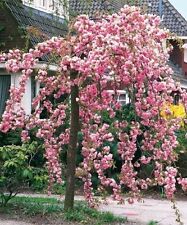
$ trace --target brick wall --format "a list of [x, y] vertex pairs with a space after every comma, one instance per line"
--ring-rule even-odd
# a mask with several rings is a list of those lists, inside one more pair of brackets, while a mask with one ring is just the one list
[[174, 41], [171, 41], [171, 43], [173, 47], [173, 49], [171, 53], [170, 54], [170, 58], [172, 62], [182, 68], [183, 75], [184, 73], [187, 77], [187, 63], [184, 63], [184, 50], [181, 48], [180, 48], [178, 43]]
[[[187, 63], [184, 62], [184, 52], [183, 52], [183, 55], [182, 55], [182, 61], [183, 63], [182, 63], [182, 69], [184, 73], [186, 76], [187, 77]], [[184, 50], [183, 50], [184, 51]]]

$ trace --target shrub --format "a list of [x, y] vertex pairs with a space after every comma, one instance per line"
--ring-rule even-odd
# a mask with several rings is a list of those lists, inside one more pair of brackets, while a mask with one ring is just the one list
[[6, 133], [0, 132], [0, 145], [1, 147], [7, 145], [21, 145], [21, 134], [20, 136], [21, 131], [18, 129], [14, 130], [12, 130]]
[[0, 191], [1, 203], [2, 205], [6, 205], [8, 201], [18, 193], [23, 187], [27, 186], [34, 181], [36, 182], [39, 176], [40, 178], [40, 183], [43, 178], [43, 182], [47, 181], [47, 178], [45, 174], [45, 170], [43, 169], [36, 168], [32, 166], [32, 161], [35, 155], [35, 150], [36, 152], [35, 145], [33, 144], [18, 146], [12, 145], [0, 147], [0, 168], [1, 166], [0, 175]]
[[187, 139], [186, 137], [187, 129], [184, 128], [182, 129], [176, 133], [177, 137], [177, 139], [179, 143], [178, 148], [177, 146], [176, 151], [179, 155], [178, 156], [177, 166], [179, 169], [180, 174], [181, 172], [182, 177], [187, 177], [187, 169], [186, 165], [187, 159]]

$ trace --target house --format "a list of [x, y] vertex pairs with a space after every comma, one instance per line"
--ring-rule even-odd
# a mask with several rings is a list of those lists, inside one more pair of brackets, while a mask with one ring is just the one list
[[[0, 51], [5, 51], [17, 48], [22, 49], [29, 48], [34, 46], [38, 43], [48, 39], [54, 36], [61, 36], [66, 33], [67, 29], [66, 28], [65, 16], [67, 16], [66, 12], [64, 7], [60, 5], [60, 1], [34, 0], [33, 1], [27, 0], [23, 0], [23, 4], [20, 0], [3, 0], [0, 10]], [[1, 62], [0, 67], [0, 116], [3, 112], [5, 107], [5, 103], [8, 97], [10, 85], [19, 85], [20, 74], [8, 74], [5, 69], [5, 64]], [[22, 100], [22, 105], [26, 113], [29, 114], [31, 113], [31, 103], [32, 99], [37, 93], [39, 89], [39, 84], [31, 77], [27, 83], [26, 92]], [[38, 69], [42, 64], [46, 64], [49, 60], [48, 55], [39, 60]], [[56, 67], [54, 65], [50, 65], [50, 70], [55, 70]]]
[[[23, 0], [21, 3], [21, 0], [3, 0], [3, 8], [1, 8], [0, 21], [0, 50], [5, 51], [14, 48], [26, 48], [31, 47], [53, 36], [61, 36], [66, 33], [66, 20], [67, 18], [81, 14], [88, 14], [91, 18], [95, 19], [103, 13], [118, 11], [129, 0], [118, 0], [114, 1], [110, 0], [94, 0], [90, 1], [84, 0], [71, 0], [67, 1], [68, 5], [62, 4], [60, 0]], [[168, 0], [136, 0], [136, 4], [141, 7], [144, 12], [151, 13], [161, 16], [162, 20], [162, 26], [167, 28], [178, 37], [183, 45], [187, 42], [187, 22], [177, 10], [172, 5]], [[169, 65], [173, 68], [174, 74], [173, 76], [175, 80], [180, 81], [182, 87], [187, 89], [187, 63], [184, 59], [184, 49], [179, 48], [178, 44], [179, 43], [172, 39], [170, 41], [174, 48], [171, 54]], [[4, 110], [6, 100], [8, 97], [8, 92], [10, 85], [18, 85], [19, 81], [19, 74], [7, 74], [5, 70], [3, 62], [0, 66], [0, 116]], [[39, 85], [31, 77], [27, 85], [27, 89], [22, 101], [22, 105], [28, 115], [31, 113], [31, 103], [32, 99], [37, 93], [39, 89]], [[129, 99], [124, 90], [119, 90], [119, 100], [123, 103], [128, 103]], [[44, 56], [40, 61], [40, 65], [49, 61], [48, 56]], [[51, 65], [50, 69], [55, 71], [55, 66]]]

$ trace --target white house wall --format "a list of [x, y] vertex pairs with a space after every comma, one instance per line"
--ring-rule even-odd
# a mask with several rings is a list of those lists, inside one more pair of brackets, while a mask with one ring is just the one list
[[22, 0], [23, 4], [27, 6], [31, 7], [43, 12], [52, 14], [62, 18], [68, 18], [69, 16], [68, 8], [69, 4], [69, 0]]
[[[21, 102], [21, 105], [25, 111], [27, 115], [31, 114], [31, 78], [29, 78], [26, 85], [26, 89]], [[19, 87], [20, 75], [21, 74], [11, 74], [11, 86], [18, 87]]]

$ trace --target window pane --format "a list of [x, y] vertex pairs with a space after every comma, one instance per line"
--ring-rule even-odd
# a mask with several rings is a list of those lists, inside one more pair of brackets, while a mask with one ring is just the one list
[[32, 76], [31, 79], [31, 102], [33, 99], [34, 98], [36, 97], [36, 81], [34, 76]]
[[9, 91], [11, 83], [11, 76], [9, 75], [0, 75], [0, 117], [3, 113], [5, 108], [6, 102], [9, 97]]
[[122, 94], [121, 93], [118, 97], [118, 101], [123, 105], [127, 104], [126, 103], [126, 93]]
[[127, 100], [126, 99], [126, 94], [120, 94], [119, 97], [119, 101]]
[[42, 6], [45, 7], [46, 7], [46, 0], [43, 0], [42, 2]]
[[40, 3], [40, 7], [44, 7], [44, 9], [47, 5], [46, 4], [46, 0], [40, 0], [39, 5]]

